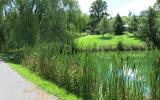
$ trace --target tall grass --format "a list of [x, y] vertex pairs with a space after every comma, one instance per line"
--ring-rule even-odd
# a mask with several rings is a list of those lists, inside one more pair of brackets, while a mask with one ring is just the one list
[[154, 68], [153, 66], [150, 77], [151, 82], [150, 80], [151, 95], [150, 93], [152, 99], [155, 100], [160, 100], [160, 57], [159, 55], [154, 64]]
[[[91, 52], [79, 53], [78, 54], [72, 51], [72, 48], [66, 46], [60, 47], [57, 43], [52, 43], [48, 44], [44, 43], [44, 44], [39, 45], [34, 48], [30, 48], [24, 57], [23, 64], [30, 69], [38, 73], [45, 78], [50, 80], [60, 86], [77, 95], [81, 97], [85, 100], [141, 100], [151, 98], [154, 100], [159, 100], [160, 87], [159, 83], [160, 77], [160, 58], [156, 60], [156, 62], [152, 64], [152, 70], [146, 73], [143, 72], [141, 68], [145, 68], [144, 65], [139, 65], [130, 60], [131, 58], [128, 56], [125, 57], [117, 54], [113, 54], [113, 55], [109, 57], [109, 60], [101, 58], [102, 57], [97, 57], [97, 54]], [[150, 79], [144, 76], [148, 76], [152, 79]]]

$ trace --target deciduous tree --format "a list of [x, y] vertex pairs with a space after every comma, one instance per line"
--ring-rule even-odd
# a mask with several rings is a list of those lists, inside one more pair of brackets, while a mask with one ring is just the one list
[[97, 29], [102, 35], [103, 33], [103, 38], [104, 36], [104, 34], [108, 32], [109, 32], [109, 30], [107, 18], [102, 18], [100, 22], [98, 24]]
[[96, 28], [98, 24], [105, 15], [107, 18], [108, 13], [107, 15], [107, 2], [103, 0], [96, 0], [96, 1], [92, 3], [90, 10], [90, 17], [91, 21], [90, 24], [92, 29], [91, 30], [91, 31], [95, 31]]
[[138, 29], [138, 20], [136, 15], [133, 15], [131, 18], [131, 20], [129, 26], [129, 31], [132, 32], [136, 32]]

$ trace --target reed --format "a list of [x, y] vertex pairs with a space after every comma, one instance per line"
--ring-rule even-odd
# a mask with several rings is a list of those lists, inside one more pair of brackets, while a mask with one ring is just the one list
[[[123, 56], [119, 54], [115, 54], [108, 56], [99, 57], [98, 54], [92, 52], [78, 53], [73, 53], [71, 47], [64, 46], [62, 52], [59, 52], [60, 48], [57, 43], [45, 44], [45, 43], [31, 49], [32, 52], [23, 60], [23, 64], [33, 71], [38, 72], [42, 76], [50, 80], [60, 86], [77, 95], [81, 97], [85, 100], [144, 100], [148, 98], [152, 98], [154, 100], [158, 100], [160, 91], [160, 76], [159, 72], [160, 58], [158, 58], [151, 68], [155, 68], [149, 71], [152, 72], [145, 73], [141, 70], [144, 66], [139, 60], [139, 64], [134, 62], [130, 56]], [[145, 75], [152, 78], [148, 79]]]

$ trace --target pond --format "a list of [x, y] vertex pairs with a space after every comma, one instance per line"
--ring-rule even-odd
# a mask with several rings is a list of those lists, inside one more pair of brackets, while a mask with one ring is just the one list
[[35, 70], [57, 84], [69, 91], [75, 94], [85, 100], [146, 100], [151, 99], [156, 100], [160, 100], [160, 51], [156, 50], [152, 51], [140, 51], [108, 52], [96, 52], [88, 51], [75, 54], [69, 53], [55, 53], [52, 54], [53, 50], [49, 51], [44, 53], [39, 56], [33, 55], [33, 57], [29, 56], [32, 59], [27, 59], [29, 63], [30, 69]]
[[[85, 64], [92, 68], [89, 68], [90, 73], [94, 73], [93, 76], [95, 75], [96, 77], [96, 84], [98, 88], [99, 92], [99, 96], [101, 96], [97, 98], [109, 99], [108, 98], [112, 99], [120, 98], [123, 100], [124, 98], [128, 98], [129, 100], [142, 99], [160, 99], [160, 62], [156, 62], [157, 58], [160, 53], [160, 51], [134, 51], [132, 52], [126, 51], [122, 52], [98, 52], [90, 53], [92, 52], [85, 53], [86, 58], [80, 60], [81, 63], [85, 62]], [[85, 54], [81, 54], [79, 55], [83, 55]]]

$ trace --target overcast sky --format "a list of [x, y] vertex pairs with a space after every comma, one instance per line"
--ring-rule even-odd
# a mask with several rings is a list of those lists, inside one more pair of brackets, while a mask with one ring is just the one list
[[[129, 10], [136, 14], [138, 14], [143, 10], [147, 9], [149, 6], [153, 6], [156, 0], [106, 0], [108, 5], [108, 12], [113, 16], [114, 16], [118, 13], [122, 16], [128, 15]], [[91, 5], [95, 0], [78, 0], [79, 2], [80, 7], [83, 12], [87, 14], [89, 14], [89, 9]]]

